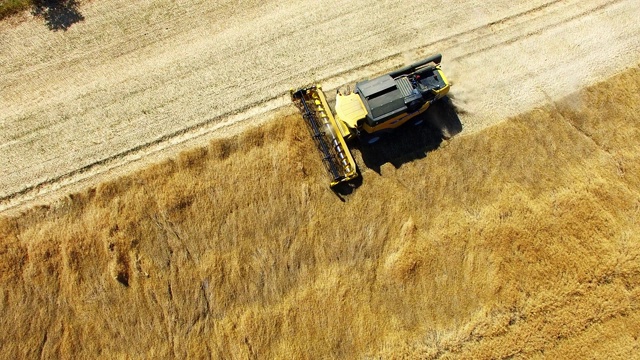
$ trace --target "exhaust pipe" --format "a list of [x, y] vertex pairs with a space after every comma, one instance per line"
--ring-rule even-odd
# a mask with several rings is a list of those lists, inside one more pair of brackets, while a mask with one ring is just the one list
[[388, 74], [393, 78], [413, 72], [417, 69], [427, 64], [432, 62], [437, 65], [441, 63], [442, 58], [442, 54], [437, 54], [423, 60], [407, 66], [392, 72]]

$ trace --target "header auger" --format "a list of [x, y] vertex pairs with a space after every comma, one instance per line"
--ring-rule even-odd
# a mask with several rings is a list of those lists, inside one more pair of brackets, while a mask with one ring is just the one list
[[323, 158], [325, 166], [331, 177], [331, 186], [354, 179], [358, 176], [355, 162], [347, 145], [347, 141], [354, 137], [358, 137], [362, 141], [369, 143], [377, 141], [382, 133], [396, 128], [426, 111], [431, 104], [445, 96], [449, 92], [450, 84], [440, 68], [442, 55], [438, 54], [374, 79], [358, 82], [353, 93], [337, 93], [335, 105], [335, 117], [320, 86], [312, 86], [291, 91], [291, 98], [300, 111], [311, 132], [312, 137]]
[[331, 110], [320, 87], [313, 86], [308, 88], [300, 89], [291, 93], [292, 100], [299, 109], [311, 132], [312, 137], [323, 157], [323, 162], [331, 177], [331, 186], [335, 186], [341, 182], [350, 180], [357, 177], [356, 165], [345, 141], [331, 112]]

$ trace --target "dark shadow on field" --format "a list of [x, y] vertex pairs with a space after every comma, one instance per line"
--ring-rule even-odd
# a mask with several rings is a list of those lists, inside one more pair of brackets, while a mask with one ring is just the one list
[[32, 14], [43, 18], [47, 27], [53, 31], [61, 30], [66, 31], [71, 25], [84, 20], [84, 16], [79, 11], [77, 1], [73, 0], [34, 0], [33, 3]]
[[[344, 197], [352, 193], [359, 187], [362, 185], [362, 176], [359, 176], [357, 178], [352, 180], [348, 182], [340, 183], [333, 187], [332, 188], [333, 191], [342, 202], [346, 202]], [[358, 173], [360, 174], [358, 168]]]
[[[354, 142], [354, 147], [360, 151], [364, 164], [369, 168], [379, 173], [382, 165], [390, 162], [394, 167], [399, 168], [406, 163], [426, 157], [428, 152], [435, 150], [440, 147], [443, 140], [448, 140], [462, 131], [462, 124], [450, 99], [446, 97], [432, 104], [428, 110], [411, 121], [389, 133], [384, 134], [376, 143], [370, 144]], [[418, 126], [414, 123], [422, 121]]]

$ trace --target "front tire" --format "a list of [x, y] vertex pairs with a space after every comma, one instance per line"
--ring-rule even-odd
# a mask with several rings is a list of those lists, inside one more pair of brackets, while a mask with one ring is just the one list
[[381, 138], [378, 136], [372, 136], [374, 137], [370, 137], [367, 141], [368, 144], [373, 144], [377, 142]]
[[361, 144], [368, 145], [372, 145], [376, 143], [380, 140], [383, 135], [379, 132], [373, 133], [369, 133], [362, 131], [360, 131], [358, 135], [358, 139]]

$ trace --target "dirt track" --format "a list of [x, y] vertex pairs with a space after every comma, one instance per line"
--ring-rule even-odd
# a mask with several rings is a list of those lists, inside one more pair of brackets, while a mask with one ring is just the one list
[[73, 26], [66, 32], [51, 32], [37, 20], [0, 25], [0, 154], [0, 210], [55, 189], [58, 185], [89, 177], [190, 138], [208, 136], [232, 122], [244, 120], [287, 104], [286, 93], [290, 88], [317, 81], [330, 88], [400, 66], [436, 52], [444, 53], [444, 69], [453, 81], [455, 101], [461, 109], [465, 132], [472, 132], [601, 79], [637, 63], [640, 49], [639, 1], [530, 1], [523, 5], [504, 0], [484, 1], [472, 0], [438, 6], [432, 1], [421, 7], [412, 2], [324, 1], [301, 1], [292, 6], [279, 1], [174, 1], [136, 2], [110, 0], [90, 3], [79, 8], [86, 20]]

